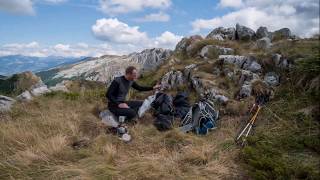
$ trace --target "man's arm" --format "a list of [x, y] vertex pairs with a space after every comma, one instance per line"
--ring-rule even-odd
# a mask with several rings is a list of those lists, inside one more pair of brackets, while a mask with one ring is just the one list
[[107, 99], [113, 103], [116, 103], [114, 104], [119, 105], [121, 103], [123, 103], [118, 101], [117, 100], [115, 96], [115, 94], [118, 90], [119, 85], [118, 82], [117, 83], [114, 79], [111, 84], [108, 89], [108, 90], [106, 94]]
[[138, 85], [136, 82], [133, 82], [132, 87], [137, 90], [140, 91], [148, 91], [153, 90], [153, 87], [146, 87]]

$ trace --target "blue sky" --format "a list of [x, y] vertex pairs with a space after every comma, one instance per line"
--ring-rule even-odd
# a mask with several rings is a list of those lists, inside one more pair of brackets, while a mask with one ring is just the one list
[[284, 27], [288, 27], [296, 34], [300, 36], [309, 36], [319, 31], [319, 3], [315, 0], [308, 0], [302, 3], [296, 0], [277, 1], [269, 0], [197, 0], [132, 0], [128, 1], [122, 0], [0, 0], [0, 55], [19, 54], [41, 56], [55, 55], [66, 56], [78, 56], [83, 55], [96, 56], [104, 54], [125, 54], [131, 52], [153, 47], [174, 48], [175, 44], [184, 36], [195, 34], [200, 34], [204, 36], [214, 28], [221, 26], [232, 27], [238, 22], [255, 30], [260, 26], [267, 26], [271, 31]]

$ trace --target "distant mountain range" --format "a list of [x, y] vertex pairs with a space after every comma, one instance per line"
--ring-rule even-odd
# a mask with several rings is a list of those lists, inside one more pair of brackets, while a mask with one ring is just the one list
[[0, 75], [6, 76], [25, 71], [31, 71], [36, 72], [41, 71], [60, 66], [64, 65], [73, 64], [87, 59], [84, 57], [75, 58], [71, 57], [60, 57], [56, 56], [40, 57], [25, 56], [19, 55], [11, 55], [9, 56], [4, 56], [0, 57]]
[[153, 70], [163, 63], [167, 59], [171, 56], [172, 52], [171, 50], [159, 48], [154, 48], [152, 49], [146, 49], [140, 52], [132, 53], [128, 55], [119, 56], [113, 55], [105, 55], [100, 57], [94, 58], [87, 58], [80, 62], [72, 63], [54, 68], [42, 71], [36, 73], [37, 76], [41, 77], [42, 81], [46, 84], [50, 86], [54, 85], [64, 80], [81, 79], [96, 81], [107, 83], [115, 77], [123, 74], [126, 67], [132, 65], [138, 68], [141, 72]]

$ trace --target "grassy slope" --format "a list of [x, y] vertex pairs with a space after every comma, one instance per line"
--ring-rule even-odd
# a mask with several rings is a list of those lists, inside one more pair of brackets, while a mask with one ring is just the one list
[[[64, 179], [68, 178], [85, 179], [226, 179], [249, 179], [248, 175], [256, 179], [283, 179], [305, 177], [310, 179], [319, 177], [319, 173], [316, 168], [319, 164], [319, 138], [319, 122], [314, 120], [311, 114], [305, 115], [310, 108], [304, 109], [316, 105], [318, 95], [311, 92], [306, 94], [304, 90], [297, 88], [293, 82], [287, 81], [281, 87], [277, 89], [275, 98], [267, 107], [275, 114], [277, 118], [265, 108], [260, 115], [255, 133], [249, 140], [249, 145], [243, 149], [236, 146], [233, 140], [240, 125], [247, 117], [239, 115], [239, 105], [231, 109], [236, 112], [232, 113], [228, 107], [221, 110], [225, 112], [219, 122], [218, 129], [203, 137], [190, 134], [183, 134], [175, 130], [164, 132], [158, 132], [152, 125], [153, 117], [149, 112], [136, 126], [129, 126], [134, 140], [127, 144], [120, 141], [113, 135], [106, 132], [97, 115], [100, 110], [106, 108], [104, 96], [105, 89], [101, 87], [80, 92], [76, 87], [73, 93], [53, 93], [37, 98], [33, 102], [16, 104], [10, 113], [0, 114], [1, 121], [0, 126], [0, 179]], [[140, 81], [144, 84], [152, 84], [171, 68], [169, 64], [164, 64], [158, 71], [146, 75]], [[187, 58], [183, 61], [174, 65], [176, 69], [181, 69], [186, 65], [200, 61], [193, 58]], [[234, 47], [239, 54], [245, 54], [248, 50], [233, 42], [225, 42], [227, 46]], [[131, 98], [143, 98], [151, 93], [138, 93], [132, 92]], [[84, 142], [85, 146], [77, 150], [71, 145], [77, 142]], [[282, 48], [274, 49], [284, 54], [287, 49]], [[309, 52], [310, 48], [304, 45], [304, 53]], [[191, 91], [192, 101], [196, 100], [195, 93]], [[246, 109], [247, 102], [243, 102], [241, 107]], [[207, 71], [205, 67], [199, 70]], [[297, 52], [302, 53], [301, 48]], [[257, 50], [258, 54], [264, 54]], [[291, 52], [290, 55], [297, 55]]]

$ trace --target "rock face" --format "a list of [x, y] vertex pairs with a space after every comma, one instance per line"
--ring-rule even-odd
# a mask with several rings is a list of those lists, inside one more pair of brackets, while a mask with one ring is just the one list
[[201, 50], [199, 55], [201, 55], [199, 56], [206, 59], [207, 58], [215, 58], [212, 56], [219, 55], [227, 55], [234, 54], [234, 50], [230, 48], [228, 48], [212, 45], [208, 45], [204, 46]]
[[227, 63], [234, 64], [239, 68], [246, 70], [248, 70], [252, 72], [260, 72], [262, 69], [261, 65], [258, 63], [257, 62], [255, 58], [251, 56], [247, 56], [229, 55], [220, 55], [218, 59], [224, 63]]
[[236, 32], [235, 28], [230, 27], [230, 28], [219, 27], [215, 29], [207, 35], [206, 39], [224, 40], [235, 40], [235, 30]]
[[270, 48], [272, 44], [270, 39], [268, 37], [264, 37], [256, 41], [257, 47], [260, 49], [268, 49]]
[[247, 41], [254, 40], [255, 38], [255, 31], [254, 31], [251, 29], [247, 27], [243, 26], [239, 24], [236, 24], [236, 39], [239, 40]]
[[15, 100], [9, 97], [0, 95], [0, 112], [2, 112], [9, 111], [11, 107], [15, 102]]
[[119, 56], [114, 56], [108, 55], [97, 58], [93, 58], [89, 60], [72, 65], [61, 69], [53, 76], [52, 80], [62, 79], [60, 80], [67, 79], [79, 78], [91, 81], [96, 81], [103, 82], [108, 84], [114, 77], [124, 74], [125, 68], [131, 65], [137, 67], [138, 70], [146, 71], [151, 70], [157, 67], [161, 64], [171, 55], [172, 51], [159, 48], [145, 50], [139, 53], [133, 53], [129, 55]]

